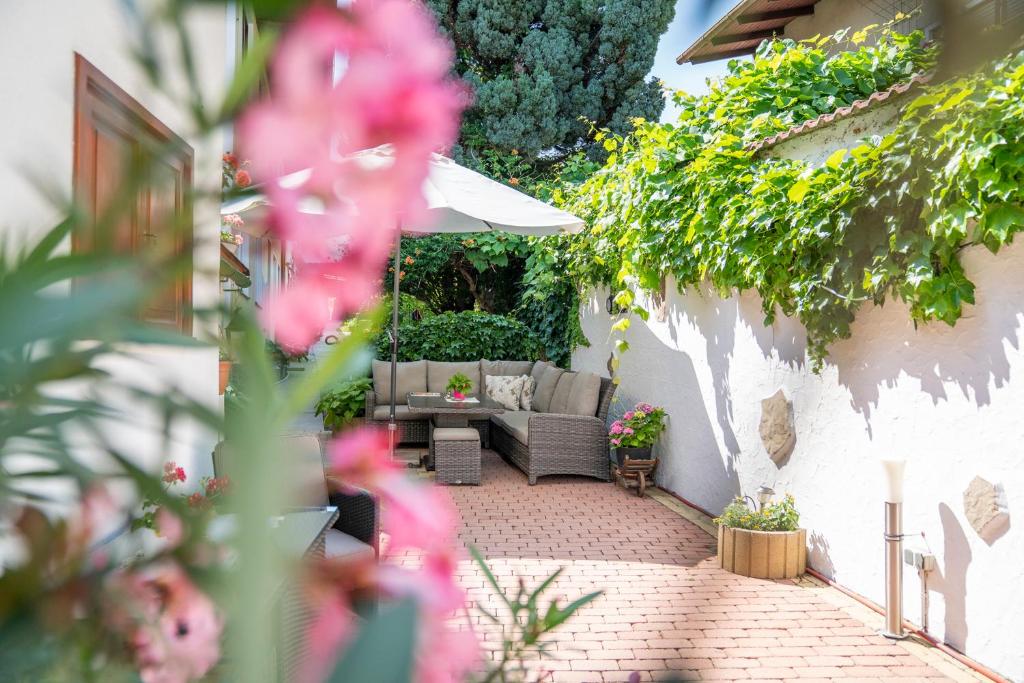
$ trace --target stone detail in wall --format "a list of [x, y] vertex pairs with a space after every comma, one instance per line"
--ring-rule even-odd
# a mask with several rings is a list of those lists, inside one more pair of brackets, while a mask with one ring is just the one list
[[1008, 527], [1009, 515], [1004, 493], [1001, 487], [993, 484], [977, 475], [970, 483], [964, 493], [964, 509], [965, 515], [972, 527], [984, 541], [990, 544], [996, 540]]
[[759, 431], [763, 443], [769, 456], [776, 465], [781, 465], [792, 452], [795, 446], [796, 438], [792, 402], [788, 400], [783, 389], [779, 388], [771, 397], [766, 398], [761, 401], [762, 410]]

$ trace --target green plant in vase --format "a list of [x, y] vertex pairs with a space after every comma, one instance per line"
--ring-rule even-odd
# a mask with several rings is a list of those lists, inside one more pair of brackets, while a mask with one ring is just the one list
[[469, 377], [462, 373], [455, 373], [448, 381], [446, 389], [454, 399], [459, 400], [465, 399], [467, 394], [471, 391], [473, 384]]

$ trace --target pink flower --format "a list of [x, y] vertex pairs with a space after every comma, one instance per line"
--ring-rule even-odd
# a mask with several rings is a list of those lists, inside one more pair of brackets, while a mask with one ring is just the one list
[[[256, 176], [266, 181], [271, 208], [271, 226], [280, 238], [290, 241], [296, 261], [302, 268], [283, 300], [265, 309], [264, 321], [278, 338], [287, 338], [294, 347], [307, 348], [321, 333], [327, 322], [367, 306], [394, 242], [400, 220], [417, 220], [425, 207], [421, 190], [431, 153], [450, 145], [457, 133], [459, 112], [468, 102], [463, 90], [448, 78], [452, 55], [424, 7], [406, 0], [361, 0], [344, 13], [316, 4], [297, 19], [281, 43], [271, 65], [275, 96], [248, 108], [237, 127]], [[389, 163], [371, 163], [357, 152], [388, 144], [393, 152]], [[339, 52], [348, 58], [342, 79], [335, 86], [330, 81], [331, 65]], [[304, 178], [281, 184], [278, 177], [307, 168]], [[311, 199], [322, 209], [312, 212], [306, 207]], [[336, 253], [338, 237], [344, 242], [341, 255]]]
[[623, 415], [623, 419], [628, 421], [629, 420], [633, 419], [635, 414], [634, 411], [628, 411]]
[[634, 434], [634, 430], [630, 427], [625, 427], [623, 431], [624, 435], [632, 435]]
[[219, 645], [223, 624], [211, 600], [195, 587], [178, 564], [167, 563], [136, 572], [124, 572], [113, 576], [111, 588], [115, 600], [108, 610], [108, 620], [114, 632], [122, 634], [126, 639], [144, 683], [185, 683], [204, 677], [220, 658]]
[[612, 423], [610, 430], [610, 434], [617, 435], [622, 433], [624, 425], [621, 421], [617, 420]]
[[644, 413], [649, 414], [655, 409], [650, 404], [641, 402], [636, 405], [636, 410], [641, 411]]
[[423, 557], [421, 568], [414, 570], [393, 564], [382, 564], [377, 573], [378, 584], [385, 594], [394, 597], [414, 597], [423, 610], [428, 610], [434, 614], [444, 617], [465, 605], [466, 599], [465, 592], [457, 585], [456, 576], [458, 556], [452, 547], [431, 551]]
[[186, 479], [186, 474], [183, 468], [177, 465], [173, 460], [164, 464], [162, 480], [168, 484], [173, 484], [177, 482], [184, 482]]
[[155, 531], [158, 536], [165, 538], [171, 547], [175, 547], [180, 544], [184, 537], [184, 525], [179, 517], [165, 507], [161, 507], [156, 511], [155, 522]]
[[389, 553], [408, 548], [416, 548], [431, 551], [448, 546], [454, 542], [458, 521], [457, 510], [448, 495], [439, 488], [418, 483], [401, 474], [393, 474], [381, 481], [379, 491], [385, 499], [382, 511], [382, 531], [390, 535]]
[[221, 217], [221, 222], [222, 226], [238, 229], [244, 226], [244, 220], [237, 214], [226, 214]]
[[238, 170], [235, 177], [235, 181], [236, 185], [240, 188], [245, 188], [251, 185], [252, 181], [249, 172], [242, 170]]
[[481, 657], [480, 645], [475, 634], [469, 630], [455, 630], [441, 619], [426, 619], [419, 631], [419, 637], [421, 641], [418, 645], [416, 679], [417, 683], [461, 683], [476, 669]]
[[307, 630], [307, 656], [303, 658], [297, 680], [303, 683], [317, 683], [326, 680], [339, 656], [339, 652], [354, 631], [355, 617], [348, 604], [336, 594], [319, 601], [315, 608], [315, 614]]
[[346, 431], [328, 444], [331, 481], [347, 487], [358, 487], [376, 491], [381, 489], [385, 482], [402, 471], [402, 467], [389, 456], [386, 431], [370, 427], [363, 427]]
[[613, 438], [612, 440], [611, 438], [611, 444], [615, 446], [619, 446], [621, 442], [621, 440], [617, 438]]

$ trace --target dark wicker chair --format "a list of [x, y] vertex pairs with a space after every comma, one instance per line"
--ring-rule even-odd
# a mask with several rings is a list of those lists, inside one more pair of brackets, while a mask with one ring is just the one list
[[492, 422], [490, 430], [490, 442], [493, 448], [527, 474], [529, 485], [534, 485], [538, 477], [556, 474], [585, 475], [606, 481], [610, 480], [610, 457], [606, 423], [610, 405], [616, 386], [609, 378], [602, 378], [598, 408], [595, 416], [588, 416], [546, 413], [533, 414], [529, 419], [528, 444], [523, 444], [499, 422]]

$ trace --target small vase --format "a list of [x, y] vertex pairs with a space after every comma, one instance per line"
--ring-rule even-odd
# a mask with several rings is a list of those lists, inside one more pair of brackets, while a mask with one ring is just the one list
[[462, 392], [456, 391], [452, 391], [452, 399], [460, 401], [465, 400], [465, 396]]
[[616, 461], [620, 467], [624, 466], [626, 458], [633, 460], [650, 460], [652, 456], [652, 446], [645, 447], [619, 447], [615, 449], [616, 453]]

